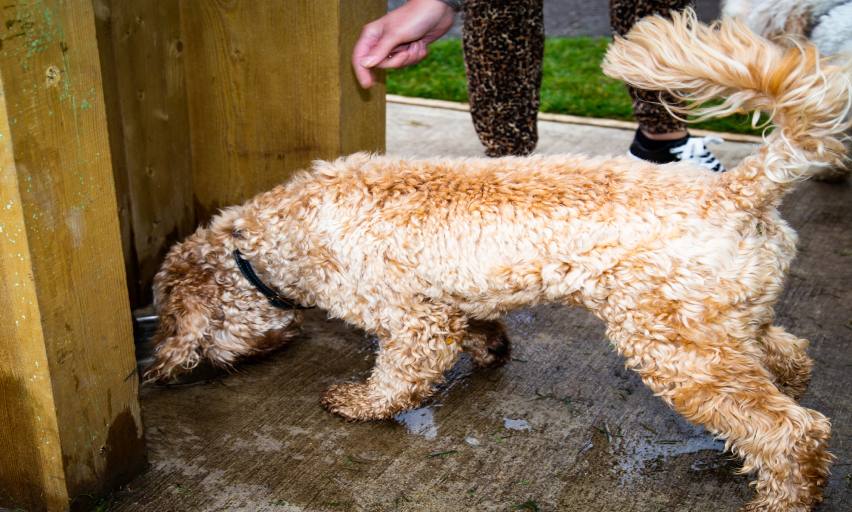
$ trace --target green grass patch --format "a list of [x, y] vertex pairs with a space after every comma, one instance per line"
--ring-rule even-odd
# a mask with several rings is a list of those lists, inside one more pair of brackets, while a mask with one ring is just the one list
[[[541, 95], [541, 111], [581, 116], [625, 120], [632, 120], [631, 100], [623, 83], [606, 77], [600, 70], [600, 64], [611, 39], [603, 37], [576, 37], [572, 38], [546, 38]], [[463, 102], [468, 102], [464, 64], [460, 39], [446, 39], [431, 44], [429, 57], [416, 66], [390, 71], [387, 76], [387, 90], [389, 94]], [[692, 125], [698, 128], [717, 131], [756, 134], [761, 132], [752, 129], [746, 116], [737, 115], [721, 119], [716, 119]]]

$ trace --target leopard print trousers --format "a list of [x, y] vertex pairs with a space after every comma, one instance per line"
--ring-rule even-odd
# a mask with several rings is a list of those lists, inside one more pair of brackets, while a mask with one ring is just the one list
[[[525, 155], [533, 151], [538, 141], [537, 126], [544, 45], [543, 0], [465, 0], [464, 5], [463, 43], [468, 83], [469, 99], [473, 124], [488, 156]], [[638, 19], [648, 15], [682, 9], [691, 4], [691, 0], [610, 0], [611, 25], [616, 33], [625, 34]], [[658, 92], [643, 91], [628, 87], [633, 103], [634, 115], [641, 128], [650, 133], [665, 133], [684, 129], [683, 123], [672, 117], [660, 103]]]
[[[665, 15], [674, 10], [679, 11], [693, 4], [692, 0], [610, 0], [610, 22], [613, 29], [618, 35], [625, 35], [636, 22], [646, 16], [658, 14]], [[629, 92], [632, 99], [634, 116], [641, 129], [652, 134], [676, 132], [685, 129], [685, 124], [671, 115], [660, 102], [661, 96], [660, 92], [641, 90], [627, 86]], [[676, 103], [670, 95], [663, 94], [662, 99], [669, 103]]]
[[465, 0], [464, 7], [463, 43], [468, 83], [469, 102], [474, 126], [488, 156], [525, 155], [533, 151], [538, 141], [537, 126], [544, 45], [543, 0]]

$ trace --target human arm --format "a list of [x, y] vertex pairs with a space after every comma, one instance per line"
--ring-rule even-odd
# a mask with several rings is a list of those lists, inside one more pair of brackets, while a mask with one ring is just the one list
[[428, 55], [427, 45], [444, 35], [452, 26], [456, 10], [461, 7], [462, 0], [411, 0], [382, 17], [364, 26], [361, 34], [353, 50], [352, 63], [355, 74], [362, 87], [369, 88], [376, 82], [372, 70], [378, 68], [399, 68], [418, 63]]

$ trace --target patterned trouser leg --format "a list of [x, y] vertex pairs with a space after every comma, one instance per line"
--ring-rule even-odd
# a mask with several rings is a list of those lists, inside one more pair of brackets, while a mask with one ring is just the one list
[[543, 12], [543, 0], [466, 0], [464, 4], [463, 40], [471, 114], [475, 128], [488, 156], [525, 155], [533, 151], [538, 140], [536, 121], [540, 100], [541, 73], [544, 43]]
[[[673, 10], [681, 10], [693, 4], [692, 0], [610, 0], [610, 19], [613, 30], [620, 35], [626, 34], [637, 20], [649, 15], [656, 14], [666, 15]], [[646, 132], [655, 134], [673, 132], [685, 129], [685, 124], [673, 117], [660, 103], [660, 93], [656, 91], [648, 91], [640, 90], [627, 86], [633, 101], [634, 116], [642, 129]], [[674, 99], [668, 95], [662, 95], [665, 100], [673, 103]]]

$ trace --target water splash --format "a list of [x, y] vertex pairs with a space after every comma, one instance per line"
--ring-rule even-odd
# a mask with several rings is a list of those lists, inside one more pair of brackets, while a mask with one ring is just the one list
[[618, 459], [617, 467], [621, 474], [621, 484], [628, 483], [652, 462], [659, 459], [667, 460], [680, 455], [691, 454], [707, 451], [722, 453], [725, 449], [724, 441], [716, 439], [698, 426], [683, 437], [672, 439], [657, 439], [646, 437], [624, 442], [621, 446], [622, 456]]
[[419, 435], [431, 440], [436, 438], [438, 434], [438, 428], [434, 418], [434, 412], [432, 408], [428, 406], [403, 412], [397, 415], [395, 419], [398, 423], [404, 426], [408, 432], [415, 435]]

